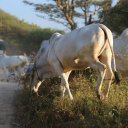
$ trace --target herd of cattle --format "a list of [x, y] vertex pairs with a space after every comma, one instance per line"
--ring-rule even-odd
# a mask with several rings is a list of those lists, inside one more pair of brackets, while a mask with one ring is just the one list
[[[0, 70], [4, 70], [5, 78], [8, 80], [13, 77], [19, 78], [28, 74], [31, 74], [32, 80], [31, 82], [32, 86], [32, 90], [37, 93], [39, 88], [41, 84], [45, 78], [55, 77], [57, 76], [61, 78], [61, 87], [60, 85], [63, 98], [66, 91], [71, 100], [73, 99], [69, 86], [68, 79], [70, 74], [72, 70], [86, 69], [86, 68], [90, 67], [98, 71], [98, 78], [96, 86], [96, 94], [99, 99], [103, 99], [108, 96], [109, 89], [112, 82], [114, 79], [114, 82], [119, 83], [120, 81], [116, 70], [122, 71], [126, 71], [128, 68], [127, 66], [128, 62], [128, 54], [127, 50], [128, 46], [128, 28], [121, 34], [121, 36], [114, 40], [113, 44], [113, 37], [112, 33], [105, 25], [101, 24], [93, 24], [74, 30], [68, 34], [62, 35], [59, 33], [54, 33], [49, 40], [43, 41], [39, 50], [36, 55], [33, 63], [30, 63], [29, 59], [26, 55], [14, 56], [9, 56], [5, 54], [0, 54]], [[104, 93], [101, 91], [102, 85], [104, 78], [106, 81], [106, 89]]]
[[3, 72], [3, 76], [7, 81], [11, 79], [12, 78], [18, 79], [19, 78], [23, 75], [24, 75], [25, 71], [25, 70], [29, 64], [29, 61], [27, 56], [25, 55], [19, 55], [9, 56], [5, 54], [1, 54], [0, 57], [0, 68], [2, 71], [0, 72]]

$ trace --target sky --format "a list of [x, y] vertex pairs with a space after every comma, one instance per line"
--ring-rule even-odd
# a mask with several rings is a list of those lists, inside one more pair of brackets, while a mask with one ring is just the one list
[[[46, 20], [48, 19], [43, 19], [37, 16], [36, 17], [37, 12], [35, 12], [34, 8], [31, 6], [27, 5], [22, 2], [24, 0], [0, 0], [0, 9], [1, 9], [10, 14], [17, 17], [19, 19], [29, 23], [32, 24], [32, 23], [37, 25], [43, 28], [48, 28], [67, 29], [62, 25], [60, 25], [52, 21]], [[48, 0], [30, 0], [37, 3], [43, 3], [47, 1], [48, 2], [50, 1]]]
[[[60, 29], [66, 31], [67, 28], [60, 24], [56, 23], [52, 21], [50, 21], [46, 19], [41, 18], [37, 16], [36, 17], [37, 12], [35, 12], [34, 8], [31, 6], [29, 6], [25, 4], [22, 1], [24, 0], [0, 0], [0, 9], [1, 9], [10, 14], [16, 17], [21, 20], [25, 20], [24, 21], [29, 23], [31, 24], [35, 24], [43, 28], [51, 28]], [[50, 0], [28, 0], [36, 3], [50, 3]], [[113, 7], [117, 2], [117, 0], [113, 0]]]

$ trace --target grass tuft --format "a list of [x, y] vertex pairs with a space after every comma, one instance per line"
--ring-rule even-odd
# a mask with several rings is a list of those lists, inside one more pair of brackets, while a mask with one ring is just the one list
[[126, 80], [122, 82], [120, 86], [112, 85], [110, 91], [108, 99], [101, 101], [96, 98], [95, 91], [95, 82], [91, 82], [89, 81], [85, 78], [81, 76], [78, 78], [72, 78], [72, 80], [70, 80], [70, 84], [71, 92], [73, 93], [74, 99], [72, 102], [67, 95], [65, 98], [61, 98], [60, 95], [59, 85], [60, 81], [59, 79], [54, 79], [46, 80], [42, 86], [39, 92], [40, 96], [31, 96], [30, 98], [29, 91], [27, 90], [22, 90], [19, 95], [18, 98], [19, 103], [17, 103], [17, 109], [19, 113], [20, 117], [21, 124], [24, 124], [22, 128], [128, 128], [128, 88], [127, 83]]

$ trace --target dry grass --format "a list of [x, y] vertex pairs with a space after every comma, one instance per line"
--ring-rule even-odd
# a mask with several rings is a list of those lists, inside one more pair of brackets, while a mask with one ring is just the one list
[[30, 96], [29, 90], [23, 90], [18, 97], [17, 107], [18, 117], [20, 114], [20, 119], [22, 126], [22, 128], [128, 128], [128, 84], [127, 86], [128, 79], [122, 80], [122, 82], [120, 86], [114, 85], [111, 86], [111, 88], [108, 99], [103, 101], [100, 101], [96, 98], [95, 93], [95, 81], [94, 79], [92, 83], [85, 78], [81, 77], [77, 78], [73, 78], [70, 82], [70, 87], [74, 97], [74, 100], [72, 101], [69, 100], [69, 97], [65, 97], [63, 100], [60, 96], [59, 85], [60, 80], [51, 79], [46, 81], [41, 88], [39, 94], [41, 95], [37, 97], [35, 96]]

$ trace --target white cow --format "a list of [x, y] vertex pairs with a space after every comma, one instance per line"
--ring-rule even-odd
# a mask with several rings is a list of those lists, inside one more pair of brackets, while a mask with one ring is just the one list
[[[38, 52], [36, 57], [34, 66], [33, 71], [33, 79], [32, 84], [33, 88], [32, 89], [36, 92], [37, 92], [39, 87], [45, 78], [53, 77], [56, 76], [60, 76], [61, 80], [61, 85], [62, 95], [63, 97], [66, 90], [71, 100], [73, 99], [73, 97], [70, 91], [69, 86], [68, 79], [71, 72], [73, 70], [86, 69], [84, 68], [90, 67], [96, 69], [98, 72], [98, 79], [96, 87], [96, 93], [98, 97], [98, 98], [102, 99], [108, 96], [110, 85], [115, 73], [115, 82], [119, 82], [120, 81], [117, 74], [116, 70], [115, 59], [113, 49], [113, 37], [111, 31], [105, 26], [101, 24], [94, 24], [74, 30], [68, 34], [62, 35], [58, 33], [53, 34], [51, 38], [41, 44], [41, 47]], [[101, 89], [104, 77], [107, 81], [106, 91], [103, 93], [101, 93]]]
[[128, 72], [128, 29], [125, 29], [122, 33], [118, 38], [114, 39], [114, 48], [115, 56], [117, 64], [117, 69], [122, 72]]
[[7, 81], [12, 74], [14, 75], [15, 78], [15, 76], [18, 77], [24, 72], [24, 68], [26, 64], [27, 66], [29, 63], [27, 56], [21, 55], [7, 56], [9, 55], [3, 54], [5, 55], [0, 55], [0, 68], [3, 69], [3, 70], [5, 74], [5, 76], [7, 79]]

